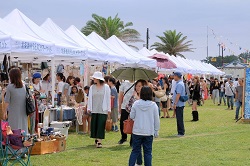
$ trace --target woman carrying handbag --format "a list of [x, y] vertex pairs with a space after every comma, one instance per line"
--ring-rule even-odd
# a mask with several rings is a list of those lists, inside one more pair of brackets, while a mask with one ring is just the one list
[[134, 166], [138, 157], [141, 153], [141, 147], [143, 147], [144, 157], [144, 165], [147, 166], [151, 166], [152, 164], [152, 149], [153, 137], [158, 137], [158, 133], [160, 126], [160, 121], [158, 112], [158, 108], [155, 102], [152, 101], [153, 97], [153, 93], [151, 88], [147, 86], [143, 86], [140, 92], [140, 99], [138, 100], [133, 104], [132, 109], [130, 115], [130, 119], [134, 120], [132, 140], [132, 146], [133, 148], [130, 157], [129, 162], [129, 166]]
[[90, 112], [92, 116], [91, 123], [91, 133], [90, 137], [95, 139], [95, 143], [97, 148], [102, 148], [102, 141], [105, 137], [105, 130], [106, 122], [108, 115], [109, 112], [111, 112], [111, 105], [110, 94], [111, 94], [109, 86], [104, 83], [104, 79], [102, 73], [100, 72], [95, 72], [93, 76], [92, 77], [94, 81], [95, 84], [90, 87], [88, 99], [88, 105], [87, 110], [89, 114]]

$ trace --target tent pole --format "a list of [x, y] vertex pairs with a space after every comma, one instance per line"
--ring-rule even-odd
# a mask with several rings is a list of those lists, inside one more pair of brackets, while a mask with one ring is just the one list
[[84, 82], [84, 87], [88, 85], [89, 79], [88, 80], [89, 71], [88, 66], [89, 65], [88, 62], [87, 58], [84, 62], [84, 79], [83, 84]]
[[56, 58], [52, 57], [51, 64], [51, 71], [52, 85], [52, 90], [51, 94], [52, 100], [52, 107], [55, 107], [54, 103], [56, 102], [54, 102], [55, 98], [55, 81], [56, 77], [55, 72], [55, 59]]

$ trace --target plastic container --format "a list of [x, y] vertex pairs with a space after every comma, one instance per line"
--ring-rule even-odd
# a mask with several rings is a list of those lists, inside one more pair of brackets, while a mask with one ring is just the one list
[[51, 125], [49, 126], [54, 128], [54, 132], [60, 131], [61, 133], [62, 134], [66, 136], [66, 140], [68, 136], [68, 131], [72, 123], [71, 121], [65, 121], [61, 122], [55, 121], [53, 121], [49, 124]]

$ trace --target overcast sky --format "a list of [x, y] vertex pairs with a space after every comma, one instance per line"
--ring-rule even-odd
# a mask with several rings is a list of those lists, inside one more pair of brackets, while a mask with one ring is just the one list
[[[91, 17], [92, 12], [105, 17], [114, 16], [118, 13], [120, 18], [125, 22], [134, 22], [133, 28], [138, 30], [141, 34], [142, 39], [146, 41], [146, 29], [150, 28], [150, 45], [157, 41], [156, 35], [161, 35], [166, 30], [173, 30], [175, 29], [188, 37], [188, 39], [193, 41], [194, 52], [190, 53], [183, 53], [187, 58], [200, 60], [206, 58], [207, 54], [207, 25], [209, 28], [209, 40], [208, 44], [209, 50], [209, 56], [218, 56], [219, 52], [218, 43], [223, 42], [227, 48], [224, 55], [229, 54], [233, 52], [237, 55], [249, 49], [250, 51], [250, 11], [250, 0], [163, 0], [39, 0], [6, 0], [1, 2], [0, 17], [3, 18], [14, 9], [17, 8], [36, 23], [40, 25], [49, 17], [65, 31], [72, 24], [81, 29]], [[143, 43], [137, 43], [137, 46], [142, 49]]]

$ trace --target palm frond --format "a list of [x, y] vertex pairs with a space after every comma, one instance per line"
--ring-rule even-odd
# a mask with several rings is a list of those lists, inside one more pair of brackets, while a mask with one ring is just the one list
[[184, 57], [184, 55], [180, 53], [185, 52], [192, 52], [193, 50], [193, 48], [189, 48], [192, 46], [192, 40], [188, 41], [185, 40], [187, 40], [187, 36], [182, 36], [184, 35], [180, 32], [177, 33], [176, 30], [170, 31], [172, 30], [168, 30], [168, 31], [163, 32], [163, 36], [157, 36], [157, 38], [159, 38], [161, 42], [156, 42], [150, 47], [156, 49], [157, 51], [161, 51], [165, 53], [167, 53], [171, 55]]
[[113, 35], [117, 36], [118, 38], [130, 46], [134, 48], [136, 48], [136, 47], [129, 44], [130, 43], [142, 42], [144, 41], [140, 39], [140, 33], [136, 30], [130, 27], [134, 26], [133, 25], [133, 23], [131, 22], [124, 23], [118, 16], [118, 14], [116, 14], [114, 18], [111, 17], [105, 18], [96, 14], [92, 14], [92, 16], [93, 20], [88, 21], [85, 26], [81, 29], [81, 32], [86, 35], [88, 35], [93, 32], [95, 32], [105, 39], [107, 39]]

